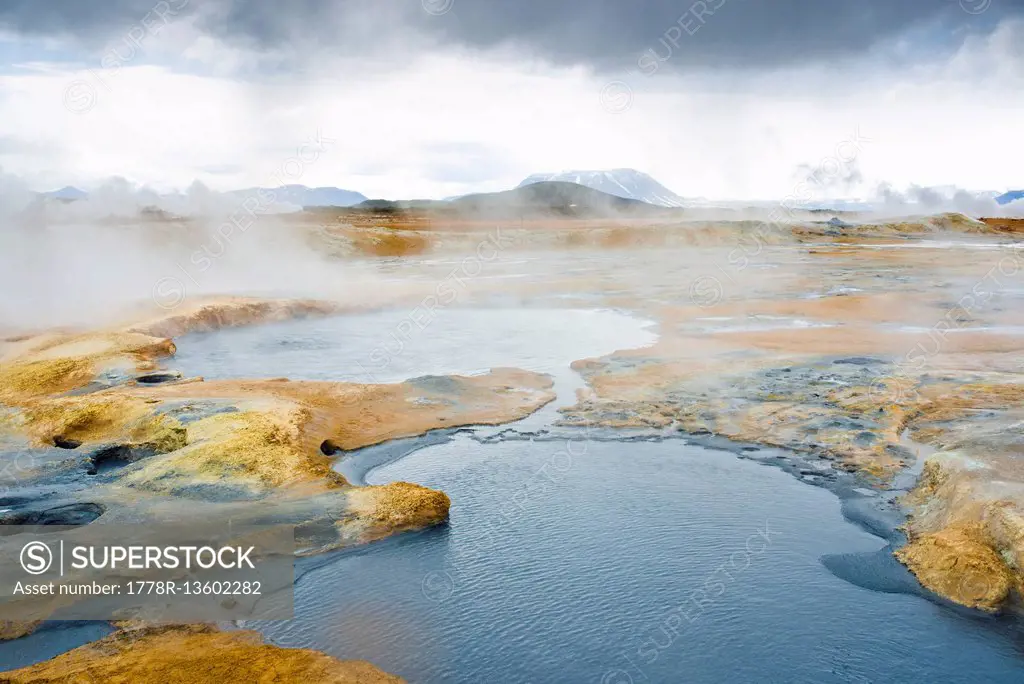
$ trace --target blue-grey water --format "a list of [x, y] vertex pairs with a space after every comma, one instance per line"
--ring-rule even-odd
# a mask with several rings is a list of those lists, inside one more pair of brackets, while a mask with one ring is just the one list
[[0, 671], [22, 668], [54, 657], [85, 644], [103, 638], [115, 630], [108, 623], [99, 621], [63, 623], [58, 622], [45, 624], [37, 631], [25, 637], [10, 641], [0, 641]]
[[[553, 428], [550, 408], [502, 433], [505, 428], [482, 428], [421, 441], [424, 448], [365, 473], [370, 484], [402, 479], [445, 490], [454, 502], [448, 525], [356, 549], [300, 561], [294, 621], [252, 624], [278, 645], [315, 648], [344, 659], [365, 659], [412, 682], [587, 682], [617, 684], [656, 682], [1024, 682], [1024, 635], [1015, 621], [962, 611], [926, 595], [887, 551], [886, 524], [867, 525], [876, 496], [868, 490], [845, 489], [844, 498], [756, 460], [680, 438], [643, 440], [623, 433], [586, 434]], [[185, 336], [172, 366], [188, 375], [322, 379], [395, 381], [427, 373], [480, 372], [492, 366], [519, 366], [554, 374], [562, 405], [580, 382], [567, 366], [572, 361], [654, 341], [649, 323], [610, 311], [450, 310], [424, 330], [397, 338], [393, 335], [407, 314], [393, 311]], [[551, 429], [542, 440], [523, 437], [541, 425]]]
[[876, 592], [840, 579], [821, 562], [824, 556], [859, 554], [839, 561], [864, 582], [899, 588], [906, 572], [882, 550], [886, 543], [844, 520], [838, 499], [826, 489], [808, 486], [779, 469], [676, 440], [656, 442], [505, 442], [484, 445], [462, 434], [446, 445], [432, 446], [369, 474], [371, 483], [402, 479], [446, 490], [454, 501], [448, 526], [336, 556], [303, 575], [296, 590], [296, 620], [259, 626], [276, 644], [317, 648], [342, 658], [365, 658], [414, 682], [798, 682], [1022, 682], [1024, 638], [1003, 620], [968, 614], [913, 594]]

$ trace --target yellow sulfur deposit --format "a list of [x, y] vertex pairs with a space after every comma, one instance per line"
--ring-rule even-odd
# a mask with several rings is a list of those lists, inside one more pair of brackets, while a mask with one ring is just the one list
[[389, 530], [419, 528], [443, 522], [447, 518], [450, 506], [450, 498], [443, 492], [407, 482], [395, 482], [382, 486], [370, 486], [359, 488], [350, 494], [352, 509], [359, 512], [367, 520], [384, 525]]
[[264, 644], [260, 635], [253, 631], [220, 632], [209, 626], [154, 627], [116, 632], [104, 639], [73, 650], [43, 663], [0, 674], [0, 681], [16, 684], [43, 684], [51, 682], [103, 682], [107, 684], [162, 684], [173, 681], [183, 684], [196, 684], [210, 682], [251, 682], [255, 684], [278, 682], [315, 682], [327, 684], [399, 684], [404, 680], [384, 672], [364, 661], [342, 661], [309, 649], [290, 649]]
[[999, 610], [1007, 599], [1014, 584], [1014, 578], [1000, 556], [987, 542], [985, 531], [979, 523], [956, 526], [918, 537], [896, 552], [897, 559], [908, 567], [925, 587], [960, 605], [992, 612]]

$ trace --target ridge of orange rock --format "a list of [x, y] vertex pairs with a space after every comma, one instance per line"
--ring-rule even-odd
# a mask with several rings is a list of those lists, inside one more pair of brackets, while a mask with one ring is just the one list
[[134, 320], [125, 326], [125, 330], [158, 337], [176, 337], [191, 332], [211, 331], [226, 328], [293, 319], [298, 317], [330, 315], [342, 312], [345, 307], [338, 303], [311, 299], [263, 299], [235, 296], [231, 297], [210, 297], [185, 300], [175, 307], [151, 312]]
[[[483, 376], [428, 379], [388, 385], [322, 382], [256, 381], [200, 381], [151, 386], [127, 382], [79, 395], [67, 393], [85, 387], [102, 371], [138, 372], [152, 369], [161, 357], [174, 353], [174, 342], [133, 332], [102, 332], [31, 338], [0, 360], [0, 400], [17, 410], [16, 430], [40, 445], [70, 440], [86, 448], [110, 442], [149, 452], [148, 456], [124, 468], [117, 483], [132, 490], [191, 497], [190, 488], [228, 484], [256, 500], [275, 492], [280, 497], [306, 498], [311, 492], [326, 492], [348, 486], [331, 468], [332, 458], [320, 447], [328, 441], [336, 448], [350, 450], [397, 438], [422, 434], [432, 429], [474, 424], [495, 424], [522, 418], [553, 399], [550, 377], [514, 369], [496, 369]], [[401, 518], [400, 528], [443, 521], [447, 513], [447, 501], [423, 488], [406, 488], [390, 502], [404, 501], [417, 511], [433, 511], [433, 517], [413, 516]], [[213, 406], [231, 409], [198, 416], [185, 427], [178, 416]], [[383, 519], [371, 516], [376, 537]], [[428, 506], [415, 499], [414, 490], [431, 501]], [[279, 316], [282, 309], [265, 309]]]
[[183, 684], [218, 684], [225, 682], [271, 683], [276, 682], [322, 682], [326, 684], [400, 684], [404, 679], [385, 673], [366, 661], [342, 661], [314, 650], [284, 648], [265, 644], [257, 631], [220, 631], [205, 625], [167, 627], [148, 627], [118, 631], [103, 639], [78, 648], [42, 663], [17, 670], [0, 673], [0, 680], [14, 684], [39, 684], [63, 682], [102, 682], [112, 684], [163, 684], [167, 682], [179, 682]]
[[[433, 430], [475, 424], [498, 424], [522, 418], [554, 399], [551, 377], [516, 369], [496, 369], [477, 377], [426, 377], [388, 385], [277, 380], [189, 380], [152, 385], [132, 381], [137, 374], [151, 372], [176, 351], [173, 340], [148, 333], [175, 333], [257, 323], [299, 315], [321, 315], [336, 311], [332, 303], [274, 301], [265, 305], [255, 301], [234, 299], [123, 327], [94, 331], [60, 331], [19, 338], [6, 347], [0, 361], [0, 431], [15, 441], [72, 448], [66, 463], [27, 467], [17, 474], [22, 483], [83, 466], [79, 454], [114, 445], [121, 456], [111, 482], [90, 485], [87, 496], [103, 513], [95, 523], [160, 521], [169, 513], [201, 520], [229, 516], [239, 524], [247, 519], [297, 525], [301, 554], [320, 553], [447, 521], [450, 501], [445, 493], [403, 481], [375, 487], [353, 487], [331, 467], [336, 453]], [[37, 623], [2, 623], [0, 638], [16, 638], [32, 632]], [[235, 637], [180, 635], [174, 639], [201, 642]]]

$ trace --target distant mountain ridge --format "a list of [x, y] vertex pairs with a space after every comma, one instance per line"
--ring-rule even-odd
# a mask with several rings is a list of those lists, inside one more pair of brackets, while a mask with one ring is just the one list
[[554, 173], [539, 173], [531, 175], [522, 181], [518, 187], [522, 187], [541, 182], [561, 182], [574, 183], [612, 195], [664, 207], [687, 207], [687, 201], [661, 184], [648, 174], [629, 168], [608, 170], [573, 170]]
[[[358, 192], [332, 187], [318, 187], [312, 188], [301, 185], [287, 185], [274, 188], [266, 188], [254, 187], [223, 193], [228, 196], [239, 197], [260, 196], [272, 192], [277, 203], [284, 203], [301, 207], [349, 207], [368, 200], [366, 196]], [[44, 197], [66, 201], [75, 201], [88, 199], [90, 194], [72, 186], [68, 186], [57, 190], [38, 194]], [[178, 192], [159, 196], [184, 199], [185, 195]]]
[[572, 182], [552, 181], [539, 181], [523, 185], [508, 191], [467, 195], [447, 203], [450, 207], [459, 213], [483, 215], [506, 218], [517, 217], [544, 217], [559, 216], [583, 218], [599, 218], [619, 216], [650, 216], [664, 214], [669, 208], [634, 199], [621, 197]]
[[448, 200], [423, 200], [403, 201], [369, 200], [353, 207], [357, 211], [364, 210], [388, 212], [427, 210], [442, 216], [495, 219], [552, 218], [630, 218], [660, 216], [673, 212], [673, 208], [664, 207], [603, 192], [580, 184], [556, 181], [542, 181], [499, 192], [470, 194]]

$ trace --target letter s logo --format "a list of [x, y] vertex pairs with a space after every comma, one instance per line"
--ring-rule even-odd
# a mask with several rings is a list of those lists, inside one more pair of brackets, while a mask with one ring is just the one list
[[24, 570], [30, 574], [35, 575], [39, 575], [44, 573], [50, 569], [53, 561], [53, 556], [51, 551], [45, 543], [37, 541], [33, 541], [26, 544], [23, 548], [20, 555], [20, 561]]

